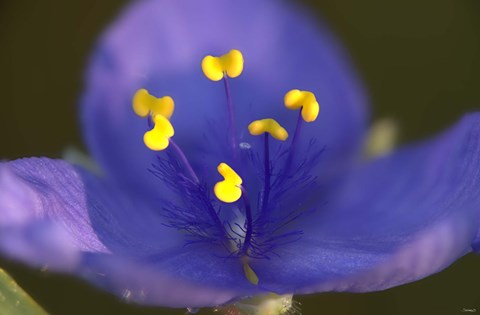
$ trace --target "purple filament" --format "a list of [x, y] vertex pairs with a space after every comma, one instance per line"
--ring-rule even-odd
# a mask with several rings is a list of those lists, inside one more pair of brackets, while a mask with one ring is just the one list
[[199, 179], [185, 155], [178, 145], [171, 139], [169, 141], [172, 147], [175, 151], [178, 157], [184, 166], [192, 180], [196, 183], [200, 183]]
[[148, 126], [151, 130], [154, 126], [154, 124], [152, 114], [149, 114], [148, 118], [147, 119]]
[[264, 133], [264, 173], [265, 171], [264, 178], [264, 188], [262, 202], [262, 212], [266, 211], [267, 206], [271, 187], [271, 169], [270, 164], [269, 143], [269, 138], [268, 133]]
[[249, 246], [250, 246], [252, 242], [253, 228], [253, 220], [251, 207], [250, 203], [246, 189], [242, 186], [238, 186], [242, 191], [242, 196], [245, 206], [246, 223], [245, 236], [240, 254], [241, 255], [247, 255], [248, 253]]
[[299, 114], [297, 120], [295, 131], [292, 139], [290, 147], [284, 170], [284, 173], [287, 177], [290, 170], [293, 159], [294, 153], [295, 152], [298, 140], [300, 138], [301, 128], [303, 120], [301, 113], [303, 108], [303, 107], [299, 110]]
[[237, 142], [236, 135], [236, 131], [234, 119], [234, 110], [233, 103], [230, 86], [230, 85], [227, 77], [225, 73], [223, 79], [224, 85], [227, 101], [228, 119], [229, 123], [228, 133], [229, 141], [231, 149], [234, 154], [235, 158], [237, 156], [236, 151], [236, 146]]
[[[182, 176], [179, 171], [175, 164], [170, 165], [174, 168], [164, 166], [162, 167], [155, 167], [154, 175], [155, 174], [164, 180], [167, 178], [177, 178], [173, 175], [179, 176], [177, 181], [174, 181], [175, 184], [182, 186], [182, 182], [184, 185], [183, 189], [195, 191], [199, 194], [195, 201], [197, 204], [203, 202], [208, 212], [215, 223], [218, 226], [228, 240], [229, 237], [217, 212], [212, 205], [207, 194], [193, 168], [189, 162], [186, 156], [178, 145], [171, 139], [168, 140], [177, 157], [183, 165], [187, 172], [193, 185], [190, 185], [188, 180], [186, 181], [182, 180]], [[154, 127], [153, 116], [149, 115], [147, 122], [150, 129]], [[178, 222], [173, 226], [179, 226]], [[175, 186], [172, 181], [171, 186]], [[160, 164], [169, 164], [165, 162]], [[178, 207], [177, 210], [182, 211]], [[171, 170], [174, 173], [170, 173]], [[185, 216], [189, 218], [189, 215]], [[186, 226], [188, 226], [187, 222]]]

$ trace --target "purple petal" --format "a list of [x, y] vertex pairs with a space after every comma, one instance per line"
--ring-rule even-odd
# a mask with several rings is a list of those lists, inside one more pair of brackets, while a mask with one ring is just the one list
[[260, 291], [248, 282], [243, 275], [241, 262], [235, 259], [227, 259], [224, 250], [210, 244], [185, 247], [185, 240], [182, 233], [164, 226], [162, 217], [159, 213], [161, 207], [153, 207], [139, 199], [133, 198], [126, 192], [113, 187], [80, 169], [74, 168], [66, 162], [41, 158], [31, 158], [0, 164], [0, 251], [12, 258], [37, 266], [81, 275], [98, 285], [120, 295], [128, 294], [129, 299], [144, 303], [177, 307], [215, 306]]
[[[109, 252], [93, 231], [87, 209], [87, 203], [85, 196], [85, 189], [78, 173], [71, 166], [64, 162], [45, 159], [22, 159], [12, 162], [0, 164], [0, 181], [1, 189], [0, 197], [1, 207], [0, 226], [11, 235], [18, 233], [18, 238], [22, 237], [21, 229], [25, 228], [38, 230], [32, 235], [32, 239], [49, 239], [48, 233], [52, 232], [52, 239], [62, 239], [56, 236], [67, 235], [71, 236], [65, 242], [65, 246], [78, 251]], [[35, 248], [28, 249], [26, 244], [16, 249], [35, 250]], [[2, 243], [8, 243], [8, 238], [2, 237]], [[48, 229], [53, 224], [56, 228]], [[43, 222], [39, 225], [32, 223]], [[22, 235], [27, 239], [28, 235]]]
[[259, 288], [254, 286], [247, 281], [244, 276], [241, 262], [237, 259], [225, 258], [225, 252], [217, 253], [211, 248], [194, 247], [180, 248], [164, 255], [163, 257], [152, 257], [147, 261], [127, 259], [121, 259], [117, 257], [95, 254], [86, 256], [85, 263], [86, 267], [82, 273], [86, 278], [98, 285], [130, 301], [134, 301], [146, 305], [157, 305], [172, 307], [212, 307], [228, 303], [249, 296], [269, 293]]
[[315, 136], [320, 146], [326, 145], [347, 157], [357, 146], [363, 134], [367, 115], [365, 96], [339, 45], [322, 24], [318, 25], [307, 15], [285, 1], [226, 1], [210, 0], [198, 2], [178, 0], [174, 1], [140, 1], [131, 6], [103, 37], [93, 57], [87, 77], [87, 88], [82, 103], [84, 132], [90, 150], [108, 174], [121, 182], [141, 191], [158, 193], [160, 185], [147, 171], [154, 160], [154, 154], [144, 147], [142, 137], [147, 128], [145, 121], [135, 116], [131, 108], [131, 100], [135, 90], [145, 87], [156, 96], [169, 95], [176, 100], [176, 110], [172, 120], [176, 133], [174, 139], [187, 153], [195, 167], [203, 166], [210, 175], [224, 157], [214, 151], [226, 146], [225, 139], [226, 102], [222, 82], [210, 82], [201, 72], [200, 61], [207, 54], [222, 54], [233, 48], [242, 50], [246, 61], [244, 73], [237, 79], [231, 80], [231, 84], [240, 136], [252, 141], [247, 131], [247, 124], [256, 119], [274, 116], [293, 134], [297, 113], [284, 109], [283, 96], [289, 89], [298, 88], [315, 92], [322, 107], [320, 117], [317, 122], [304, 127], [304, 150], [311, 137]]
[[373, 162], [352, 173], [341, 185], [335, 186], [332, 194], [320, 193], [319, 207], [314, 214], [297, 223], [304, 232], [304, 238], [279, 250], [281, 259], [273, 259], [267, 262], [261, 261], [252, 264], [260, 278], [260, 284], [277, 292], [311, 293], [325, 291], [349, 291], [360, 292], [380, 290], [417, 280], [440, 271], [465, 254], [479, 247], [480, 196], [480, 114], [473, 114], [466, 117], [452, 129], [437, 138], [402, 149], [389, 156]]

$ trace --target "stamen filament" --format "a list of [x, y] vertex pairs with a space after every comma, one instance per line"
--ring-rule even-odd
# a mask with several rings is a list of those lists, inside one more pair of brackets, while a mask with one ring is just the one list
[[294, 135], [291, 142], [287, 159], [284, 169], [284, 175], [287, 176], [290, 170], [297, 144], [299, 137], [300, 139], [301, 128], [303, 123], [302, 112], [300, 109], [295, 129]]
[[179, 146], [171, 139], [170, 138], [170, 143], [175, 152], [180, 160], [186, 168], [187, 172], [193, 181], [198, 184], [200, 183], [199, 179], [188, 160], [183, 152]]
[[268, 133], [264, 133], [264, 169], [265, 167], [264, 173], [265, 171], [264, 178], [264, 188], [262, 202], [262, 212], [266, 211], [267, 206], [270, 192], [271, 184], [271, 169], [270, 164], [269, 143], [269, 135]]
[[150, 113], [147, 119], [147, 121], [149, 129], [152, 129], [154, 126], [153, 116]]
[[[170, 144], [174, 151], [177, 156], [186, 169], [188, 174], [193, 181], [198, 185], [200, 185], [200, 181], [194, 170], [183, 151], [171, 138], [170, 140]], [[228, 232], [226, 231], [221, 219], [219, 215], [215, 210], [210, 201], [208, 201], [207, 209], [210, 216], [214, 221], [217, 226], [221, 229], [222, 233], [225, 237], [225, 240], [229, 238]]]
[[234, 110], [233, 103], [229, 81], [227, 76], [225, 72], [224, 74], [223, 81], [227, 100], [228, 122], [229, 120], [228, 132], [229, 142], [231, 149], [234, 154], [235, 158], [237, 155], [237, 147], [236, 130], [234, 116]]
[[251, 207], [247, 192], [245, 188], [241, 185], [239, 187], [242, 191], [242, 197], [245, 205], [246, 225], [246, 230], [242, 248], [240, 254], [242, 256], [247, 255], [249, 247], [251, 244], [252, 237], [253, 233], [253, 220]]

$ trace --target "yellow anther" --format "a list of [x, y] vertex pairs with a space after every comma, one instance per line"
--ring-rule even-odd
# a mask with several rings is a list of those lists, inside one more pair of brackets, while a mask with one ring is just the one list
[[207, 78], [213, 81], [218, 81], [222, 79], [225, 74], [232, 78], [236, 78], [242, 73], [244, 65], [244, 61], [242, 53], [238, 50], [233, 49], [230, 52], [219, 57], [215, 57], [210, 55], [206, 56], [202, 61], [202, 69], [204, 73]]
[[302, 117], [306, 122], [311, 122], [315, 121], [318, 115], [319, 111], [319, 105], [314, 94], [308, 91], [302, 91], [295, 89], [290, 91], [285, 95], [284, 99], [285, 105], [288, 109], [295, 110], [301, 108], [302, 112], [301, 111]]
[[174, 110], [174, 103], [173, 99], [169, 96], [165, 96], [160, 98], [153, 96], [145, 89], [139, 89], [135, 94], [133, 98], [133, 108], [136, 114], [141, 117], [145, 117], [152, 113], [152, 116], [161, 115], [169, 119], [170, 119], [173, 114]]
[[242, 193], [240, 186], [242, 183], [242, 178], [229, 166], [225, 163], [220, 163], [217, 168], [218, 172], [224, 177], [223, 181], [217, 183], [214, 187], [214, 192], [217, 198], [222, 201], [226, 203], [232, 203], [236, 201], [241, 197]]
[[161, 115], [157, 115], [153, 117], [155, 125], [154, 128], [144, 134], [144, 142], [147, 147], [152, 150], [157, 151], [161, 151], [167, 148], [169, 144], [169, 140], [174, 134], [174, 129], [169, 120], [165, 117]]
[[256, 285], [258, 285], [259, 281], [259, 279], [257, 275], [247, 262], [244, 261], [243, 264], [243, 268], [244, 274], [248, 281], [253, 284]]
[[270, 118], [266, 118], [268, 119], [256, 120], [249, 124], [248, 128], [251, 135], [260, 135], [267, 132], [274, 138], [281, 141], [285, 141], [288, 137], [288, 133], [278, 122]]

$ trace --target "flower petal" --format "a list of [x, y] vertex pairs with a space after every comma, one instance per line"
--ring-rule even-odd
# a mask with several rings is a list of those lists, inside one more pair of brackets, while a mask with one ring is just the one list
[[42, 158], [30, 158], [0, 164], [0, 251], [12, 258], [37, 266], [81, 275], [99, 285], [130, 300], [156, 305], [180, 307], [214, 306], [241, 297], [253, 294], [259, 291], [244, 278], [241, 262], [235, 259], [227, 259], [225, 251], [211, 244], [185, 246], [185, 240], [182, 233], [164, 226], [162, 217], [156, 209], [138, 199], [132, 198], [124, 191], [120, 191], [86, 172], [61, 161]]
[[[11, 255], [26, 259], [36, 264], [48, 264], [64, 262], [77, 263], [78, 251], [109, 252], [93, 230], [87, 210], [85, 195], [85, 190], [77, 172], [65, 162], [45, 159], [23, 159], [12, 162], [0, 164], [0, 225], [2, 237], [0, 243], [4, 249]], [[71, 258], [56, 259], [60, 253], [64, 253]]]
[[466, 117], [452, 129], [436, 139], [407, 147], [367, 165], [352, 173], [342, 184], [333, 188], [334, 193], [320, 196], [326, 206], [320, 206], [313, 216], [307, 216], [303, 222], [297, 221], [298, 225], [305, 232], [304, 238], [283, 248], [279, 259], [274, 258], [267, 262], [258, 261], [251, 266], [257, 271], [262, 286], [281, 293], [309, 293], [325, 291], [351, 291], [360, 292], [380, 290], [420, 279], [443, 269], [460, 257], [479, 246], [480, 196], [480, 114], [473, 114]]
[[305, 142], [299, 147], [305, 150], [311, 137], [317, 137], [317, 143], [328, 146], [346, 157], [356, 148], [362, 138], [367, 116], [365, 96], [339, 45], [323, 25], [316, 25], [308, 15], [284, 1], [229, 1], [209, 0], [198, 2], [179, 0], [174, 1], [141, 1], [132, 5], [102, 38], [93, 56], [87, 78], [87, 85], [82, 104], [84, 133], [90, 150], [109, 175], [135, 189], [157, 193], [160, 185], [147, 171], [154, 160], [154, 154], [143, 145], [142, 137], [147, 128], [146, 122], [135, 116], [131, 107], [131, 101], [136, 89], [146, 88], [156, 96], [172, 95], [177, 107], [171, 121], [176, 130], [174, 139], [184, 150], [202, 175], [202, 165], [210, 175], [223, 157], [216, 149], [226, 147], [226, 100], [223, 84], [212, 82], [203, 75], [200, 64], [203, 57], [209, 54], [217, 55], [225, 53], [234, 48], [241, 50], [246, 58], [244, 74], [230, 82], [237, 119], [237, 127], [242, 141], [255, 141], [248, 133], [247, 126], [253, 120], [268, 117], [276, 118], [292, 134], [298, 114], [284, 108], [283, 95], [294, 87], [314, 92], [322, 107], [319, 119], [303, 129]]
[[86, 256], [85, 263], [86, 267], [83, 271], [83, 275], [91, 281], [112, 292], [130, 301], [134, 301], [146, 305], [150, 305], [174, 307], [212, 307], [221, 305], [250, 296], [267, 293], [268, 292], [249, 283], [244, 275], [242, 265], [238, 259], [226, 258], [223, 251], [221, 255], [210, 247], [193, 246], [188, 248], [182, 247], [158, 257], [153, 256], [148, 260], [135, 260], [96, 254]]

